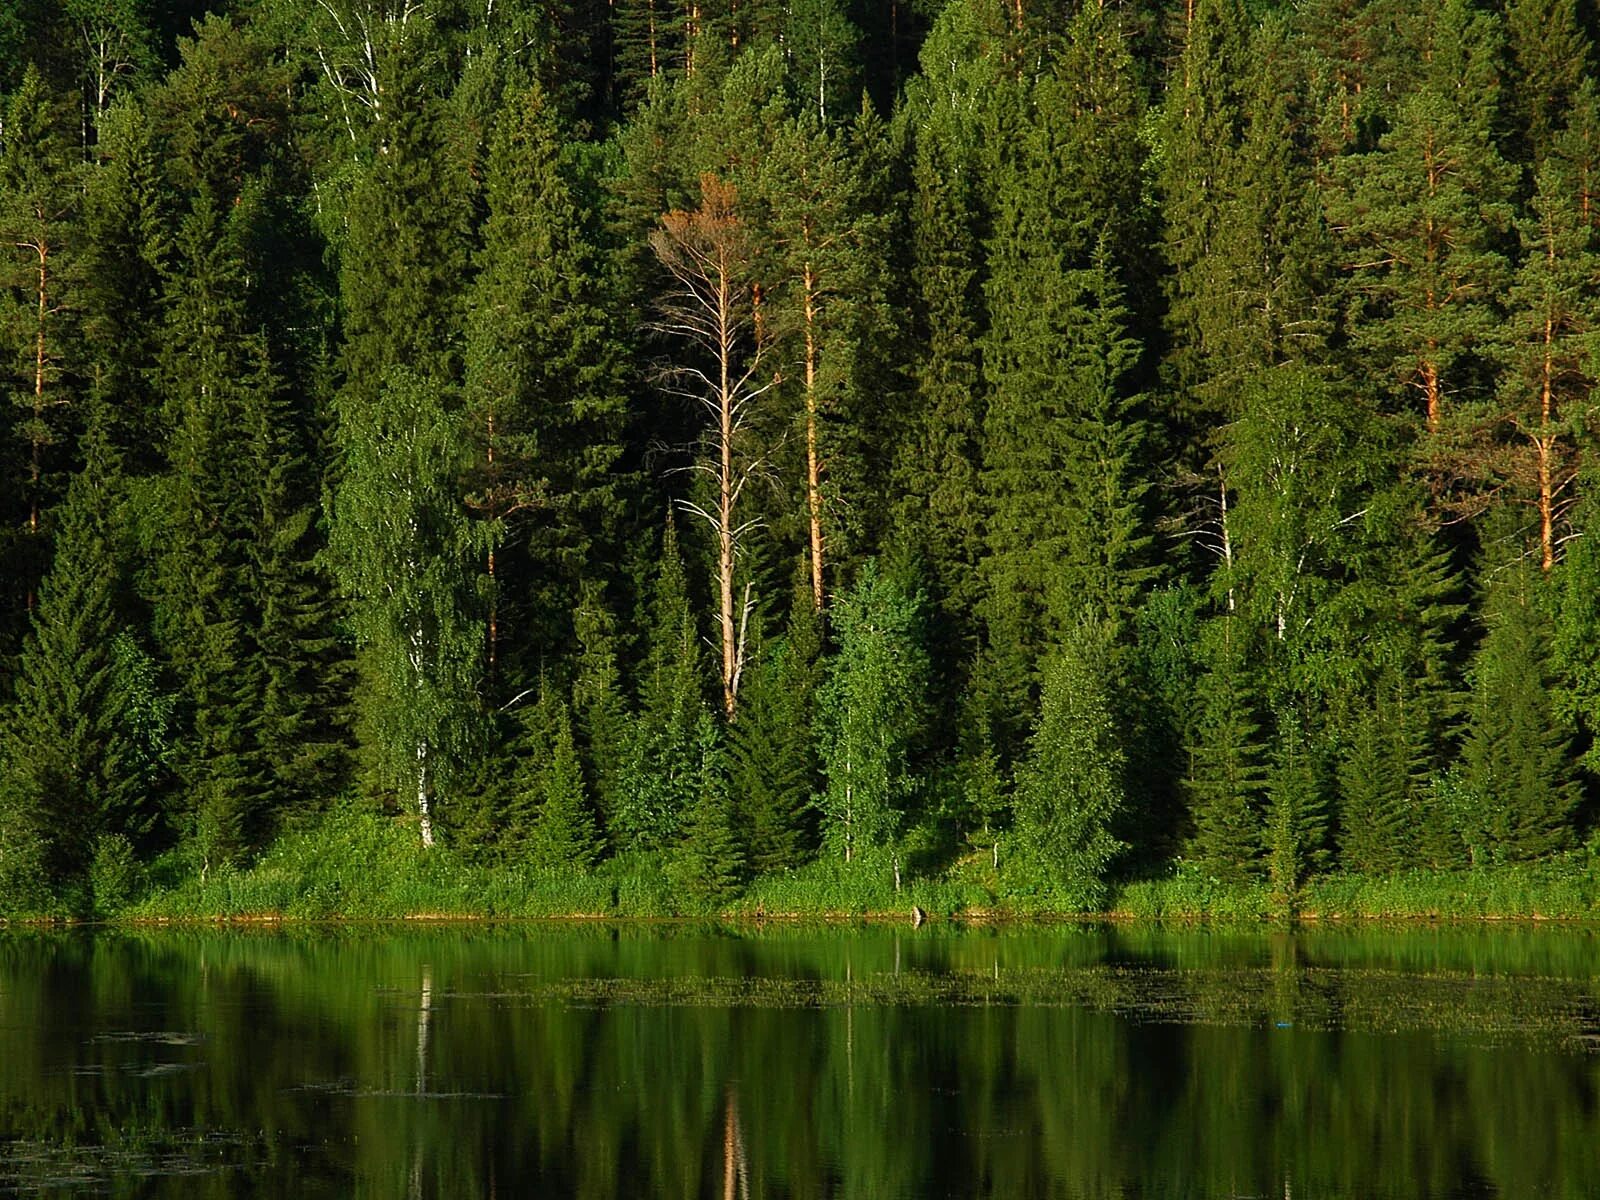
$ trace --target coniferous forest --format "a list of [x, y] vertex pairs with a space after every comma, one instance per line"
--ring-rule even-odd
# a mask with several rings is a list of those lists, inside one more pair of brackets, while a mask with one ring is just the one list
[[1594, 395], [1600, 372], [1600, 109], [1595, 10], [1578, 0], [1134, 0], [1079, 4], [999, 0], [17, 0], [0, 13], [0, 709], [0, 911], [109, 913], [154, 891], [238, 884], [285, 856], [356, 865], [328, 886], [354, 896], [362, 863], [473, 880], [610, 881], [575, 909], [839, 905], [942, 885], [955, 904], [1099, 910], [1132, 882], [1258, 890], [1290, 908], [1321, 880], [1591, 870], [1600, 712], [1600, 481]]

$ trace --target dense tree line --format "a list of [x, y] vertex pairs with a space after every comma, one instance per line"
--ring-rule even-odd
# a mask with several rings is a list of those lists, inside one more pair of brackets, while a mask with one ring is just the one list
[[266, 0], [163, 6], [136, 0], [28, 0], [0, 21], [0, 344], [4, 373], [0, 571], [0, 894], [13, 909], [78, 895], [118, 862], [166, 857], [197, 873], [247, 861], [283, 831], [344, 800], [376, 805], [485, 860], [587, 868], [619, 855], [652, 854], [706, 901], [821, 858], [888, 874], [983, 868], [1014, 894], [1093, 907], [1116, 878], [1180, 867], [1225, 881], [1264, 878], [1289, 902], [1311, 874], [1547, 859], [1584, 840], [1600, 693], [1600, 584], [1591, 427], [1600, 333], [1600, 91], [1592, 81], [1595, 14], [1575, 0], [1036, 5], [1032, 0], [791, 0], [790, 4], [646, 0]]

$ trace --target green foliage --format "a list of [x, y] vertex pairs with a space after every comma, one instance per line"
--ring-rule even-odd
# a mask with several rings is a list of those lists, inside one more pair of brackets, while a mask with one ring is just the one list
[[1028, 758], [1018, 771], [1014, 836], [1024, 856], [1024, 869], [1031, 868], [1045, 892], [1067, 910], [1099, 910], [1107, 897], [1109, 867], [1125, 846], [1111, 832], [1126, 802], [1124, 787], [1125, 755], [1120, 745], [1105, 682], [1112, 659], [1109, 631], [1103, 626], [1086, 623], [1074, 631], [1046, 668], [1039, 718], [1030, 741]]
[[[50, 915], [133, 907], [145, 873], [171, 910], [667, 912], [761, 905], [1095, 907], [1118, 875], [1150, 880], [1147, 898], [1281, 915], [1325, 903], [1403, 906], [1468, 865], [1496, 879], [1445, 910], [1546, 895], [1573, 911], [1570, 846], [1593, 833], [1600, 680], [1594, 416], [1600, 299], [1600, 92], [1592, 80], [1594, 19], [1572, 0], [1139, 4], [739, 2], [243, 0], [159, 11], [145, 0], [21, 0], [0, 17], [0, 873], [0, 906]], [[708, 517], [713, 538], [660, 536], [660, 512], [673, 504]], [[704, 633], [717, 633], [723, 724], [708, 726]], [[774, 598], [797, 560], [804, 576], [786, 625]]]
[[[597, 254], [589, 244], [555, 117], [542, 90], [535, 86], [507, 90], [490, 144], [484, 191], [487, 208], [473, 287], [467, 297], [464, 414], [473, 456], [464, 478], [468, 503], [496, 546], [490, 599], [497, 674], [515, 680], [517, 665], [535, 665], [546, 647], [564, 639], [588, 564], [619, 516], [618, 440], [626, 410], [621, 385], [623, 339], [601, 303]], [[510, 639], [512, 614], [528, 626]]]
[[1570, 846], [1572, 833], [1569, 821], [1576, 798], [1565, 734], [1556, 719], [1549, 693], [1548, 623], [1527, 583], [1515, 575], [1491, 591], [1490, 627], [1474, 661], [1470, 718], [1462, 756], [1464, 784], [1475, 808], [1462, 832], [1474, 863], [1527, 861], [1542, 858]]
[[716, 909], [736, 895], [744, 875], [745, 857], [740, 830], [736, 826], [738, 816], [729, 786], [726, 755], [721, 734], [709, 712], [701, 712], [695, 731], [698, 760], [695, 797], [684, 819], [672, 870], [692, 905]]
[[825, 838], [846, 863], [866, 852], [893, 847], [905, 822], [913, 788], [911, 752], [923, 729], [925, 707], [922, 694], [929, 666], [921, 643], [922, 596], [911, 593], [869, 561], [852, 591], [834, 609], [833, 626], [839, 649], [818, 698], [819, 742], [825, 785], [819, 801], [826, 818]]
[[379, 783], [399, 791], [401, 801], [419, 817], [424, 845], [432, 842], [431, 817], [435, 799], [447, 793], [478, 733], [483, 622], [477, 614], [474, 574], [483, 542], [454, 489], [464, 454], [443, 385], [397, 367], [373, 400], [348, 404], [341, 418], [347, 446], [344, 474], [334, 500], [332, 549], [360, 649], [363, 678], [362, 701]]
[[89, 867], [88, 880], [95, 910], [99, 915], [106, 916], [118, 913], [136, 897], [142, 885], [142, 871], [131, 842], [123, 834], [113, 833], [101, 837], [96, 844], [94, 855]]
[[1322, 794], [1313, 756], [1314, 750], [1305, 733], [1303, 716], [1291, 709], [1279, 712], [1272, 759], [1267, 772], [1264, 848], [1274, 905], [1280, 913], [1293, 914], [1297, 909], [1302, 888], [1313, 873], [1327, 862], [1326, 838], [1327, 834], [1326, 803]]
[[552, 732], [546, 761], [539, 772], [539, 805], [530, 840], [529, 859], [535, 867], [587, 872], [594, 866], [600, 847], [573, 738], [570, 710], [564, 701], [558, 699], [543, 701], [550, 711], [545, 722]]
[[821, 673], [820, 648], [821, 620], [812, 609], [810, 588], [801, 584], [796, 589], [785, 636], [770, 643], [756, 642], [741, 693], [739, 716], [727, 733], [729, 778], [752, 872], [762, 874], [799, 865], [812, 851], [812, 823], [809, 810], [817, 785], [815, 710]]
[[88, 466], [74, 480], [60, 518], [55, 559], [43, 582], [0, 731], [0, 855], [17, 894], [35, 904], [46, 888], [81, 878], [102, 835], [139, 833], [150, 818], [149, 799], [144, 790], [152, 743], [161, 741], [160, 713], [140, 712], [142, 698], [117, 655], [122, 559], [116, 535], [119, 476], [115, 459], [100, 442], [92, 445]]
[[1190, 750], [1192, 765], [1188, 788], [1195, 831], [1190, 856], [1202, 870], [1225, 882], [1237, 882], [1253, 873], [1260, 840], [1260, 812], [1264, 779], [1259, 721], [1243, 632], [1237, 617], [1221, 616], [1210, 621], [1204, 635], [1206, 669], [1197, 687], [1198, 714]]
[[669, 512], [650, 609], [649, 644], [636, 713], [629, 728], [626, 757], [619, 774], [618, 801], [609, 832], [614, 843], [625, 849], [658, 849], [671, 843], [697, 794], [700, 760], [696, 730], [704, 705], [699, 643], [674, 525]]

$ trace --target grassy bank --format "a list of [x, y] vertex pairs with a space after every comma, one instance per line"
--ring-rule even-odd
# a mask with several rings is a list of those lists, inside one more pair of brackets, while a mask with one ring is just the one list
[[[683, 887], [661, 856], [620, 856], [588, 874], [479, 863], [445, 846], [423, 851], [411, 826], [358, 811], [343, 811], [282, 838], [252, 867], [200, 870], [197, 864], [171, 855], [127, 881], [115, 900], [44, 915], [94, 915], [124, 920], [387, 919], [418, 917], [582, 917], [637, 918], [719, 915], [740, 918], [904, 916], [915, 906], [934, 916], [989, 918], [1066, 916], [1035, 897], [1009, 893], [986, 860], [961, 862], [938, 876], [906, 872], [897, 891], [891, 860], [820, 861], [803, 868], [752, 880], [739, 895], [710, 903]], [[1600, 869], [1586, 850], [1552, 862], [1454, 872], [1415, 870], [1384, 877], [1333, 875], [1311, 880], [1295, 906], [1301, 917], [1320, 920], [1405, 919], [1600, 919]], [[1164, 878], [1124, 883], [1107, 906], [1113, 917], [1140, 920], [1270, 921], [1283, 919], [1283, 903], [1264, 882], [1229, 884], [1181, 870]]]

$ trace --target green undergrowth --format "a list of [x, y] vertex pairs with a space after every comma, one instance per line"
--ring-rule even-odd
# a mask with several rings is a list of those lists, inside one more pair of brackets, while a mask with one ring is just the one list
[[[1600, 919], [1600, 874], [1590, 853], [1584, 851], [1543, 863], [1498, 865], [1459, 871], [1415, 869], [1384, 876], [1333, 874], [1312, 879], [1292, 904], [1294, 914], [1310, 919]], [[1222, 920], [1262, 921], [1282, 918], [1289, 906], [1263, 881], [1224, 883], [1195, 872], [1179, 871], [1166, 878], [1128, 883], [1118, 891], [1110, 908], [1118, 915], [1147, 919]]]
[[[423, 849], [414, 824], [348, 808], [284, 835], [253, 866], [207, 868], [176, 853], [157, 861], [135, 880], [119, 879], [116, 904], [87, 902], [17, 916], [93, 915], [128, 920], [381, 919], [429, 917], [636, 917], [726, 916], [740, 918], [908, 916], [915, 907], [933, 917], [1024, 918], [1073, 916], [1044, 892], [1024, 891], [993, 870], [985, 855], [955, 862], [940, 872], [903, 871], [897, 888], [892, 858], [871, 855], [847, 864], [832, 858], [751, 881], [739, 893], [715, 902], [692, 898], [674, 877], [663, 855], [622, 855], [587, 873], [480, 862], [445, 845]], [[1312, 879], [1291, 907], [1296, 916], [1317, 920], [1422, 919], [1600, 919], [1600, 873], [1595, 856], [1583, 850], [1550, 862], [1459, 871], [1412, 870], [1385, 877], [1330, 875]], [[1166, 877], [1127, 882], [1114, 891], [1106, 908], [1112, 916], [1140, 920], [1194, 920], [1253, 923], [1281, 920], [1291, 908], [1263, 881], [1224, 882], [1182, 867]]]

